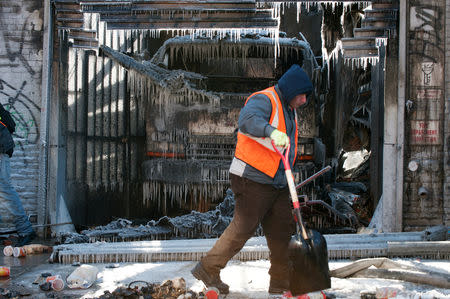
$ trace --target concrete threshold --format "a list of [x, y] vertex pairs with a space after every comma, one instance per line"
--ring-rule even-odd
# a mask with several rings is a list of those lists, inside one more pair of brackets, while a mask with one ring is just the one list
[[[55, 247], [50, 258], [51, 262], [66, 264], [77, 262], [84, 263], [154, 262], [177, 261], [199, 261], [212, 247], [218, 239], [188, 239], [180, 240], [143, 241], [125, 242], [103, 242], [59, 245]], [[450, 259], [450, 241], [424, 241], [423, 232], [404, 232], [402, 233], [359, 234], [325, 235], [327, 243], [329, 259], [348, 259], [378, 257], [417, 257], [433, 259]], [[269, 251], [264, 237], [252, 237], [243, 248], [233, 259], [243, 261], [249, 261], [269, 258]]]

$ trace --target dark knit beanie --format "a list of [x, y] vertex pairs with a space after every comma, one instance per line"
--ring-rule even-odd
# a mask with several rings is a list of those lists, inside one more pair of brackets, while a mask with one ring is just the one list
[[308, 95], [312, 93], [313, 87], [312, 83], [306, 72], [298, 65], [294, 64], [286, 71], [278, 81], [278, 86], [282, 94], [284, 99], [289, 103], [294, 97], [300, 94], [304, 94]]

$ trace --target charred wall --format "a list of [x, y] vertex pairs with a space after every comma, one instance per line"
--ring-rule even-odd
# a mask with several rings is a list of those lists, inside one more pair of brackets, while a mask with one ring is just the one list
[[370, 150], [370, 133], [371, 129], [370, 104], [373, 100], [371, 92], [371, 71], [378, 68], [378, 63], [371, 63], [356, 65], [344, 56], [339, 43], [342, 38], [353, 35], [352, 31], [356, 24], [351, 21], [351, 16], [360, 11], [357, 5], [346, 7], [340, 3], [335, 6], [323, 5], [323, 18], [322, 23], [323, 55], [329, 59], [324, 61], [324, 72], [328, 77], [328, 81], [324, 83], [325, 87], [320, 99], [321, 112], [322, 116], [320, 124], [321, 135], [327, 150], [327, 159], [338, 159], [342, 152], [358, 151], [364, 149]]
[[444, 147], [444, 175], [445, 173], [444, 182], [444, 210], [445, 214], [444, 223], [449, 226], [450, 220], [450, 45], [450, 21], [448, 21], [450, 18], [450, 0], [446, 0], [445, 27], [446, 36], [445, 39], [445, 54], [446, 58], [445, 75], [445, 82], [446, 90], [444, 131], [445, 136]]
[[[66, 124], [66, 148], [67, 152], [66, 169], [66, 177], [67, 187], [66, 204], [75, 225], [94, 225], [103, 224], [118, 217], [138, 218], [152, 216], [152, 210], [142, 204], [142, 180], [141, 165], [144, 157], [145, 135], [144, 106], [140, 99], [130, 96], [127, 86], [128, 71], [98, 51], [74, 48], [67, 39], [67, 35], [60, 31], [60, 74], [59, 83], [61, 95], [67, 99], [60, 125]], [[104, 25], [93, 20], [93, 26], [99, 26], [98, 32], [101, 43], [123, 52], [140, 52], [144, 33], [126, 31], [107, 31]]]
[[[147, 155], [144, 165], [144, 197], [146, 201], [155, 203], [162, 214], [186, 213], [190, 210], [207, 211], [223, 199], [224, 192], [229, 186], [228, 170], [234, 153], [238, 116], [247, 96], [254, 92], [274, 85], [279, 77], [293, 63], [303, 64], [312, 77], [317, 69], [309, 47], [304, 41], [280, 37], [279, 57], [275, 58], [274, 40], [263, 34], [246, 34], [241, 36], [239, 41], [235, 41], [228, 37], [224, 38], [215, 37], [211, 38], [199, 37], [175, 37], [166, 41], [150, 62], [156, 65], [163, 65], [168, 77], [178, 77], [178, 84], [174, 82], [163, 88], [151, 77], [136, 76], [131, 84], [131, 93], [138, 94], [144, 85], [152, 92], [142, 97], [147, 98], [146, 125], [147, 137], [146, 141]], [[308, 149], [311, 157], [313, 151], [307, 148], [315, 135], [314, 108], [312, 104], [307, 110], [300, 129], [300, 134], [305, 140], [300, 147], [300, 153], [304, 155]], [[186, 77], [193, 73], [198, 75], [197, 79]], [[187, 87], [195, 85], [195, 89]]]
[[322, 46], [321, 32], [323, 11], [316, 5], [312, 5], [307, 9], [303, 3], [299, 13], [296, 4], [290, 5], [288, 3], [281, 12], [282, 14], [280, 20], [280, 31], [286, 32], [287, 36], [300, 38], [299, 33], [303, 34], [306, 39], [310, 44], [315, 56], [321, 56]]
[[403, 210], [403, 226], [405, 231], [422, 229], [427, 226], [448, 223], [448, 196], [444, 197], [444, 166], [444, 154], [449, 149], [444, 144], [444, 135], [448, 128], [443, 121], [446, 117], [445, 110], [445, 61], [446, 37], [445, 33], [446, 11], [445, 1], [433, 1], [415, 0], [408, 1], [407, 26], [408, 39], [407, 50], [407, 100], [407, 111], [405, 123], [405, 168]]

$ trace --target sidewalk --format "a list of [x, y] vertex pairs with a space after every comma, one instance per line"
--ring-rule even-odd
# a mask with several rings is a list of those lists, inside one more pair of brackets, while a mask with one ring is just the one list
[[[134, 263], [130, 262], [116, 263], [93, 263], [89, 264], [98, 269], [97, 281], [88, 289], [70, 289], [66, 286], [64, 290], [57, 292], [42, 291], [37, 284], [32, 284], [41, 273], [49, 272], [54, 275], [59, 275], [65, 280], [77, 267], [70, 264], [48, 263], [49, 254], [30, 255], [20, 258], [0, 256], [0, 266], [11, 266], [11, 277], [0, 279], [0, 288], [18, 292], [25, 298], [96, 298], [102, 295], [107, 291], [111, 292], [121, 286], [128, 286], [131, 282], [140, 280], [149, 283], [160, 283], [165, 280], [181, 277], [185, 280], [187, 288], [197, 293], [203, 290], [203, 283], [195, 279], [190, 272], [196, 263], [195, 261], [153, 262]], [[246, 262], [234, 260], [229, 262], [226, 268], [222, 270], [221, 275], [223, 281], [230, 285], [230, 294], [225, 297], [229, 299], [267, 299], [269, 280], [268, 270], [270, 265], [267, 259]], [[393, 287], [412, 296], [407, 298], [450, 298], [450, 289], [439, 289], [429, 286], [393, 280], [368, 278], [348, 278], [344, 279], [332, 278], [332, 288], [325, 291], [336, 298], [361, 298], [360, 293], [366, 291], [374, 292], [378, 289]], [[450, 260], [422, 260], [415, 258], [404, 259], [399, 258], [395, 261], [411, 265], [418, 265], [441, 272], [450, 274]], [[330, 260], [329, 264], [330, 270], [342, 267], [352, 262], [351, 260]], [[196, 242], [194, 239], [188, 242]], [[0, 246], [1, 252], [4, 246]], [[198, 239], [199, 243], [204, 242]]]

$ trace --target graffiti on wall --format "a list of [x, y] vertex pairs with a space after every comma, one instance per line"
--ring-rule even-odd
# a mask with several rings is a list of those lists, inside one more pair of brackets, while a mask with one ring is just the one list
[[433, 73], [434, 67], [434, 63], [432, 62], [425, 62], [423, 63], [421, 68], [423, 77], [423, 85], [426, 86], [430, 86], [432, 81], [432, 77], [431, 74]]
[[417, 102], [417, 107], [422, 109], [416, 113], [416, 117], [410, 121], [410, 143], [416, 145], [437, 145], [442, 144], [442, 129], [439, 121], [441, 112], [441, 107], [443, 92], [444, 68], [442, 62], [444, 56], [443, 33], [443, 8], [424, 1], [411, 1], [410, 14], [409, 42], [410, 46], [409, 56], [411, 68], [411, 88], [412, 96]]
[[[4, 46], [6, 51], [6, 55], [3, 55], [3, 58], [7, 58], [9, 61], [9, 63], [4, 63], [0, 64], [0, 66], [4, 66], [14, 68], [23, 65], [28, 72], [32, 76], [36, 74], [36, 72], [31, 66], [25, 57], [23, 53], [24, 37], [24, 32], [22, 32], [22, 36], [19, 38], [14, 38], [6, 36], [4, 31], [2, 33], [4, 42]], [[14, 49], [10, 46], [13, 42], [18, 44], [18, 48]]]
[[412, 41], [411, 45], [413, 45], [409, 54], [412, 55], [417, 55], [424, 58], [428, 61], [437, 63], [436, 52], [444, 53], [441, 35], [443, 29], [442, 20], [442, 11], [440, 7], [426, 4], [428, 5], [412, 6], [410, 12], [410, 40]]
[[444, 65], [441, 63], [437, 63], [426, 61], [419, 59], [414, 59], [411, 63], [411, 73], [412, 71], [411, 83], [415, 86], [419, 86], [423, 89], [432, 89], [436, 91], [432, 92], [427, 92], [427, 96], [435, 95], [438, 96], [442, 93], [436, 90], [442, 90], [443, 86], [442, 86], [444, 75]]
[[43, 18], [42, 13], [42, 1], [25, 1], [18, 3], [11, 1], [0, 2], [0, 68], [1, 72], [0, 81], [0, 101], [11, 114], [16, 123], [16, 130], [14, 134], [14, 140], [21, 153], [25, 156], [25, 146], [29, 144], [37, 144], [39, 139], [39, 129], [38, 125], [40, 110], [40, 99], [33, 95], [40, 94], [39, 87], [39, 80], [41, 75]]
[[10, 112], [16, 123], [16, 130], [14, 134], [16, 145], [22, 148], [23, 153], [23, 146], [27, 144], [35, 144], [38, 142], [39, 134], [39, 128], [37, 124], [37, 117], [40, 109], [35, 102], [22, 92], [28, 82], [24, 80], [18, 88], [9, 83], [4, 80], [0, 79], [0, 101], [9, 112]]
[[[15, 3], [7, 2], [0, 5], [0, 24], [1, 28], [10, 28], [9, 25], [13, 24], [18, 27], [13, 30], [4, 30], [0, 31], [0, 35], [3, 40], [3, 49], [4, 53], [0, 53], [0, 67], [16, 68], [21, 66], [32, 76], [39, 75], [39, 68], [33, 67], [29, 60], [30, 55], [29, 51], [34, 48], [37, 54], [42, 48], [42, 35], [41, 33], [43, 25], [41, 14], [38, 7], [36, 7], [36, 3], [30, 2], [24, 2], [24, 8]], [[13, 20], [23, 20], [23, 23], [19, 24], [10, 21]], [[20, 32], [20, 34], [16, 34], [13, 32]]]
[[407, 97], [414, 107], [408, 113], [406, 117], [405, 131], [408, 133], [405, 146], [405, 167], [403, 209], [403, 227], [405, 231], [414, 230], [419, 230], [426, 226], [441, 224], [445, 217], [443, 186], [445, 173], [443, 167], [444, 157], [443, 153], [445, 140], [444, 135], [446, 128], [444, 124], [445, 114], [444, 110], [445, 98], [445, 16], [446, 8], [445, 1], [437, 0], [410, 0], [406, 2], [408, 9], [408, 21], [407, 42], [408, 54], [407, 58], [408, 68]]

